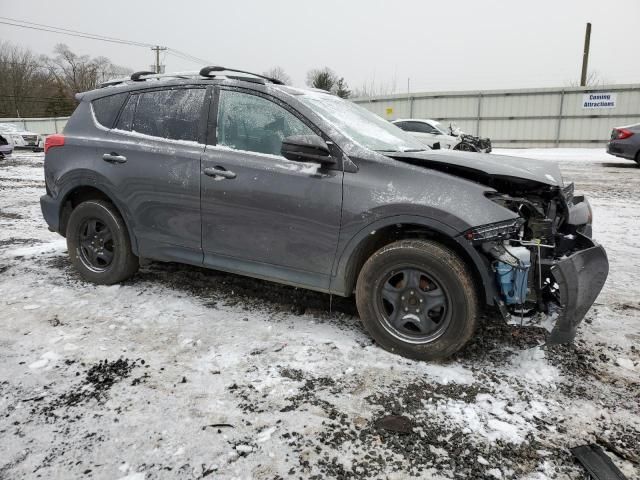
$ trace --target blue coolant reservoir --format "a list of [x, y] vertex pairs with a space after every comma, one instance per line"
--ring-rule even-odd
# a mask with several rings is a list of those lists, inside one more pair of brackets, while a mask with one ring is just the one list
[[496, 263], [496, 274], [503, 298], [507, 304], [523, 304], [526, 299], [528, 291], [528, 273], [531, 262], [531, 255], [529, 250], [524, 247], [515, 247], [504, 245], [506, 253], [501, 256], [501, 260]]

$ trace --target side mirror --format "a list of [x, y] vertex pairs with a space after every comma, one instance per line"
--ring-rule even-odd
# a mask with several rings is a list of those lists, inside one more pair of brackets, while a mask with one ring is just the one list
[[441, 149], [441, 145], [440, 142], [435, 142], [431, 147], [433, 150], [437, 150]]
[[335, 164], [336, 160], [330, 155], [329, 147], [323, 139], [317, 135], [294, 135], [286, 138], [282, 141], [281, 154], [286, 158], [293, 161], [314, 162], [326, 165]]

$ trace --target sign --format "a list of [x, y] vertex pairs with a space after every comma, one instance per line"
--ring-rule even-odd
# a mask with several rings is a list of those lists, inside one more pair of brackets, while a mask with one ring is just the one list
[[392, 115], [393, 113], [393, 108], [389, 107], [387, 107], [386, 110], [386, 115]]
[[583, 94], [582, 105], [582, 109], [609, 109], [616, 108], [616, 93], [604, 92], [597, 92], [593, 93]]

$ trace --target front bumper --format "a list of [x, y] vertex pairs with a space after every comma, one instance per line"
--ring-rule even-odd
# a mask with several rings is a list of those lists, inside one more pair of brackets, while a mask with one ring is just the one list
[[551, 268], [551, 272], [558, 286], [558, 292], [560, 307], [560, 311], [554, 314], [558, 316], [547, 340], [548, 344], [570, 343], [575, 337], [577, 328], [603, 288], [608, 275], [609, 267], [608, 260], [605, 249], [583, 234], [577, 233], [577, 245], [580, 250], [564, 259], [560, 260]]

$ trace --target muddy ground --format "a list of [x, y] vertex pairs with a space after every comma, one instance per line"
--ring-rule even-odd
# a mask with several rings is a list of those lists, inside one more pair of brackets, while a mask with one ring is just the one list
[[194, 267], [150, 262], [133, 278], [120, 286], [100, 287], [82, 281], [67, 261], [65, 240], [47, 231], [37, 201], [44, 192], [42, 154], [20, 154], [0, 162], [0, 476], [6, 478], [260, 478], [337, 478], [581, 479], [586, 477], [568, 449], [586, 443], [599, 443], [628, 478], [640, 478], [640, 171], [633, 163], [608, 156], [601, 150], [560, 149], [508, 152], [558, 161], [566, 175], [593, 200], [596, 236], [610, 252], [611, 279], [585, 320], [574, 345], [546, 348], [542, 331], [506, 326], [488, 311], [473, 342], [447, 363], [413, 362], [378, 349], [360, 325], [353, 301]]

